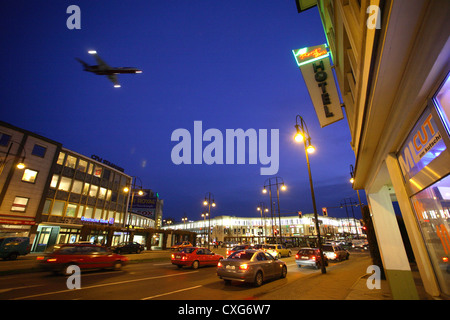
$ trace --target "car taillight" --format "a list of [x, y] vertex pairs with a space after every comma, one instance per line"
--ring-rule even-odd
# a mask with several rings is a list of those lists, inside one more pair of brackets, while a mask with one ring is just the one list
[[222, 263], [219, 261], [217, 265], [217, 267], [222, 267]]
[[39, 256], [35, 259], [38, 260], [44, 260], [44, 256]]
[[295, 256], [295, 259], [299, 259], [299, 255], [297, 253]]
[[171, 259], [174, 259], [175, 257], [175, 255], [173, 253], [171, 256]]
[[243, 264], [239, 266], [239, 269], [242, 270], [248, 270], [249, 267], [248, 264]]
[[335, 253], [332, 254], [333, 259], [335, 259], [337, 256], [337, 254]]
[[316, 261], [314, 260], [316, 260], [316, 256], [312, 256], [312, 260]]
[[46, 260], [48, 261], [46, 262], [55, 262], [58, 260], [55, 258], [51, 258]]

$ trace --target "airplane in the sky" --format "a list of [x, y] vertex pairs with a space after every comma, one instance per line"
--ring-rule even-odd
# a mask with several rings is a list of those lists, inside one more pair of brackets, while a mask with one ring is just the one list
[[89, 65], [85, 62], [80, 59], [76, 58], [84, 67], [84, 71], [92, 72], [98, 75], [106, 75], [113, 83], [115, 88], [121, 87], [119, 83], [118, 84], [117, 74], [128, 73], [142, 73], [142, 70], [132, 67], [112, 67], [105, 63], [99, 56], [95, 50], [89, 50], [88, 53], [94, 56], [98, 64], [99, 65]]

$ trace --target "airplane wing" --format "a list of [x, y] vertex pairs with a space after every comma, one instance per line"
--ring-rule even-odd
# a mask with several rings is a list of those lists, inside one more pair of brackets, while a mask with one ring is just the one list
[[112, 83], [113, 82], [115, 88], [117, 88], [121, 87], [118, 81], [117, 76], [116, 74], [111, 74], [113, 75], [108, 75], [109, 81], [110, 79]]
[[104, 68], [111, 68], [108, 64], [101, 59], [98, 54], [94, 51], [96, 53], [91, 53], [94, 57], [96, 60], [99, 67]]

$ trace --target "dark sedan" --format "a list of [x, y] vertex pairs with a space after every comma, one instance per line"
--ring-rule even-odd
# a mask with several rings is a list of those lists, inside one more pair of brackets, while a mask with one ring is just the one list
[[285, 278], [287, 273], [287, 266], [284, 262], [275, 258], [264, 251], [251, 249], [247, 249], [234, 252], [227, 258], [218, 263], [217, 274], [219, 278], [224, 280], [226, 284], [230, 284], [231, 281], [248, 282], [252, 283], [256, 286], [261, 286], [265, 280], [276, 278]]
[[111, 248], [113, 252], [120, 254], [127, 253], [141, 253], [145, 248], [144, 246], [136, 242], [131, 242], [127, 243], [126, 242], [118, 244], [118, 245]]

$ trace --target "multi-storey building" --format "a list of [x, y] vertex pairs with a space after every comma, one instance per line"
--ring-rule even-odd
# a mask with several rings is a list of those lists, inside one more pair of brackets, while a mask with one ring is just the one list
[[0, 121], [0, 237], [9, 236], [30, 236], [33, 241], [41, 217], [41, 213], [45, 205], [45, 195], [48, 190], [50, 182], [50, 173], [61, 148], [61, 144], [52, 140], [4, 122]]

